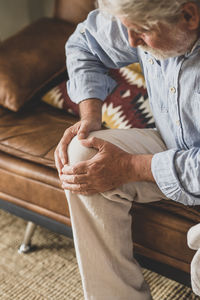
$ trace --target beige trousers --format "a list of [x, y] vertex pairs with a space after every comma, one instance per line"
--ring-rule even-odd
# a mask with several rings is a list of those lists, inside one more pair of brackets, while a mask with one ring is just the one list
[[[154, 183], [140, 182], [132, 182], [105, 193], [88, 196], [73, 194], [68, 191], [66, 193], [70, 211], [76, 253], [84, 292], [85, 300], [152, 300], [148, 286], [144, 280], [140, 267], [133, 257], [133, 247], [131, 227], [132, 223], [132, 219], [130, 212], [133, 200], [141, 203], [161, 200], [164, 196]], [[131, 153], [155, 153], [167, 150], [157, 131], [150, 129], [133, 129], [121, 130], [117, 129], [115, 130], [105, 130], [93, 132], [91, 135], [106, 140]], [[97, 151], [94, 149], [83, 147], [75, 136], [68, 149], [69, 161], [70, 164], [91, 158]]]

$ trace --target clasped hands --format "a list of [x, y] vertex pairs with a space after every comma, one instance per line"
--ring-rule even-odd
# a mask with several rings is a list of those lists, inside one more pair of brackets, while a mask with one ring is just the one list
[[60, 177], [62, 183], [62, 187], [73, 192], [84, 194], [91, 194], [99, 192], [104, 192], [110, 190], [119, 186], [124, 182], [128, 181], [128, 170], [130, 165], [129, 160], [130, 154], [123, 151], [114, 145], [101, 139], [94, 137], [88, 138], [90, 139], [81, 140], [82, 145], [86, 147], [92, 147], [98, 150], [97, 154], [93, 158], [86, 161], [83, 161], [71, 166], [65, 164], [62, 169], [62, 173]]
[[[107, 191], [117, 187], [124, 183], [130, 181], [132, 173], [131, 163], [132, 155], [124, 151], [118, 147], [104, 140], [94, 137], [90, 137], [86, 139], [84, 137], [88, 135], [88, 132], [93, 131], [83, 125], [83, 121], [81, 121], [67, 129], [55, 152], [55, 160], [62, 186], [62, 188], [73, 192], [86, 195]], [[68, 165], [67, 150], [67, 146], [75, 135], [78, 135], [78, 137], [83, 146], [97, 149], [97, 153], [89, 160], [79, 162], [74, 165]], [[87, 128], [87, 133], [84, 133], [83, 128]], [[93, 124], [92, 128], [98, 129], [98, 128]]]

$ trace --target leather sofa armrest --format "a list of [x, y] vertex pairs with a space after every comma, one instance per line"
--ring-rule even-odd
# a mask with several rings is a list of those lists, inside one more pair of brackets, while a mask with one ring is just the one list
[[96, 8], [96, 1], [94, 0], [55, 0], [54, 17], [61, 19], [63, 19], [71, 23], [77, 24], [85, 19], [90, 11]]

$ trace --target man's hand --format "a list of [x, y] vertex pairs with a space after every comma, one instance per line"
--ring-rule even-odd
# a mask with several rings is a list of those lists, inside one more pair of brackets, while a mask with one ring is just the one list
[[81, 141], [82, 145], [88, 147], [92, 147], [98, 150], [97, 154], [93, 158], [89, 160], [80, 162], [75, 165], [71, 166], [65, 165], [62, 171], [63, 175], [61, 175], [62, 187], [71, 191], [83, 194], [90, 194], [99, 192], [103, 192], [114, 188], [120, 185], [125, 182], [129, 180], [128, 174], [129, 164], [131, 155], [112, 144], [96, 137], [92, 137]]
[[67, 164], [68, 163], [67, 150], [69, 144], [73, 138], [73, 137], [77, 135], [79, 139], [83, 139], [87, 138], [90, 132], [101, 129], [101, 113], [102, 101], [101, 101], [97, 99], [91, 99], [83, 101], [79, 105], [81, 120], [74, 125], [68, 128], [64, 133], [64, 134], [57, 147], [54, 154], [56, 167], [60, 176], [61, 175], [63, 166]]
[[67, 164], [68, 162], [67, 149], [69, 144], [73, 138], [73, 137], [77, 135], [79, 139], [82, 139], [87, 138], [90, 132], [93, 131], [101, 129], [101, 124], [95, 120], [91, 120], [87, 119], [89, 120], [82, 120], [78, 122], [72, 126], [67, 129], [66, 130], [55, 151], [55, 162], [59, 175], [61, 175], [63, 166]]
[[[133, 155], [126, 152], [122, 150], [116, 146], [106, 141], [93, 137], [86, 140], [81, 141], [84, 146], [88, 147], [92, 147], [98, 150], [97, 154], [93, 158], [89, 160], [80, 162], [72, 166], [65, 165], [62, 171], [63, 174], [61, 176], [62, 187], [75, 193], [83, 194], [87, 195], [110, 190], [130, 181], [136, 181], [140, 180], [140, 176], [136, 168], [138, 165], [138, 159], [140, 162], [141, 157], [145, 156], [145, 164], [147, 167], [147, 157], [144, 155]], [[148, 162], [150, 162], [150, 158], [148, 154]]]

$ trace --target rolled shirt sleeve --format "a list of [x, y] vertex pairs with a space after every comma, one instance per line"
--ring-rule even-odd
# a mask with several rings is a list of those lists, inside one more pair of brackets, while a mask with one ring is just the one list
[[169, 198], [173, 200], [181, 203], [185, 205], [200, 205], [200, 148], [193, 148], [188, 150], [182, 150], [172, 149], [159, 153], [155, 154], [153, 157], [151, 166], [153, 175], [156, 182], [161, 191]]
[[67, 67], [69, 78], [67, 85], [68, 94], [73, 102], [78, 103], [83, 100], [91, 98], [97, 98], [103, 101], [116, 85], [116, 83], [108, 74], [109, 69], [122, 67], [131, 63], [138, 61], [137, 50], [131, 47], [128, 42], [126, 29], [118, 20], [114, 21], [107, 16], [105, 16], [97, 10], [95, 10], [89, 14], [87, 19], [82, 23], [79, 24], [74, 32], [65, 45]]

